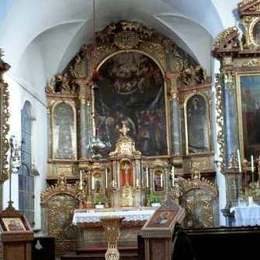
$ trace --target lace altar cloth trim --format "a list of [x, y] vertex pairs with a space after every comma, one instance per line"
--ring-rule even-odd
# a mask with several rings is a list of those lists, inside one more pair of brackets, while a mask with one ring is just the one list
[[127, 210], [118, 209], [114, 209], [94, 210], [96, 209], [83, 211], [81, 210], [76, 210], [74, 211], [73, 220], [73, 224], [86, 223], [95, 223], [100, 222], [100, 218], [105, 217], [124, 217], [123, 221], [145, 221], [149, 219], [153, 214], [155, 212], [156, 208], [149, 208], [145, 209], [141, 208], [143, 209]]

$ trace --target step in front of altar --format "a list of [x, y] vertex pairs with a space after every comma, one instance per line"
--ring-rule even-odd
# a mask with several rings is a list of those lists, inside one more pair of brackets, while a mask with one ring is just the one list
[[[82, 260], [86, 259], [103, 260], [105, 259], [105, 253], [107, 249], [107, 247], [102, 245], [98, 245], [96, 246], [91, 246], [83, 248], [78, 249], [77, 251], [73, 253], [67, 254], [61, 257], [61, 260]], [[138, 258], [138, 251], [137, 247], [119, 247], [120, 256], [120, 260], [137, 260]]]

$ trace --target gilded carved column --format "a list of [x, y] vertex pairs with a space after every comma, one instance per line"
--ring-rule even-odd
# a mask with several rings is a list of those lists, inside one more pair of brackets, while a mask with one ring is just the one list
[[80, 93], [79, 97], [80, 103], [80, 155], [81, 159], [85, 159], [89, 157], [90, 157], [90, 148], [89, 150], [90, 140], [91, 126], [90, 122], [91, 120], [90, 101], [89, 86], [89, 82], [87, 79], [83, 78], [77, 80], [77, 83], [80, 87]]
[[239, 148], [238, 122], [237, 112], [236, 93], [234, 75], [230, 72], [225, 72], [223, 75], [223, 81], [224, 87], [223, 92], [224, 100], [224, 120], [225, 138], [225, 159], [224, 157], [225, 164], [225, 168], [226, 181], [227, 185], [226, 186], [227, 202], [236, 203], [239, 197], [241, 186], [241, 174], [238, 173], [237, 162], [237, 151]]
[[52, 125], [51, 114], [50, 107], [48, 107], [47, 110], [48, 129], [48, 158], [53, 158], [52, 153], [52, 139], [53, 141], [52, 134]]
[[171, 73], [167, 73], [167, 76], [170, 82], [171, 87], [170, 96], [171, 116], [172, 128], [171, 126], [172, 132], [171, 131], [172, 139], [172, 151], [174, 155], [178, 155], [182, 154], [182, 143], [181, 130], [180, 107], [178, 98], [177, 93], [177, 86], [176, 82], [177, 78], [177, 74]]
[[225, 134], [226, 152], [225, 150], [226, 157], [225, 155], [226, 166], [229, 167], [231, 160], [232, 162], [232, 157], [237, 154], [237, 150], [239, 147], [238, 125], [237, 118], [237, 111], [236, 94], [234, 76], [229, 72], [225, 73], [224, 73], [223, 77], [224, 81], [224, 120], [225, 131], [226, 135]]

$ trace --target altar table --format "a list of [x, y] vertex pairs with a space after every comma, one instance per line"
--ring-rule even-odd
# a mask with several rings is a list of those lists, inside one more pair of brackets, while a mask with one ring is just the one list
[[120, 230], [121, 236], [120, 234], [119, 246], [137, 246], [137, 236], [142, 227], [145, 223], [153, 214], [158, 207], [143, 207], [141, 208], [115, 208], [93, 209], [78, 209], [74, 211], [73, 220], [73, 224], [78, 226], [80, 229], [80, 237], [78, 240], [78, 245], [80, 248], [85, 247], [103, 244], [105, 245], [106, 241], [104, 238], [104, 230], [101, 223], [101, 218], [108, 217], [114, 217], [123, 218]]
[[234, 209], [235, 215], [235, 226], [251, 226], [260, 225], [260, 206], [259, 206], [256, 204], [249, 206], [242, 206], [230, 208], [232, 212]]

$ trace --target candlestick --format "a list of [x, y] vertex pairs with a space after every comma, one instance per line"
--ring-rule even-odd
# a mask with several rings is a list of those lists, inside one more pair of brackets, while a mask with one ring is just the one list
[[93, 175], [92, 174], [91, 184], [92, 188], [91, 186], [92, 190], [95, 190], [95, 180]]
[[139, 187], [139, 179], [136, 179], [136, 187]]
[[253, 155], [251, 155], [251, 171], [253, 174], [254, 170], [254, 162]]
[[82, 190], [83, 188], [83, 183], [82, 170], [80, 170], [80, 176], [79, 189]]
[[254, 162], [253, 155], [251, 155], [251, 166], [252, 178], [252, 182], [254, 182]]
[[108, 188], [108, 180], [107, 171], [107, 167], [105, 170], [105, 188]]
[[116, 188], [116, 184], [115, 180], [112, 180], [112, 188]]
[[161, 183], [159, 184], [161, 184], [161, 188], [163, 188], [163, 174], [161, 174], [161, 178], [160, 179]]
[[171, 170], [172, 180], [172, 187], [174, 187], [175, 183], [175, 169], [173, 165]]
[[238, 163], [239, 172], [242, 172], [241, 163], [240, 153], [239, 148], [237, 151]]
[[149, 188], [149, 176], [148, 167], [146, 167], [146, 187]]

